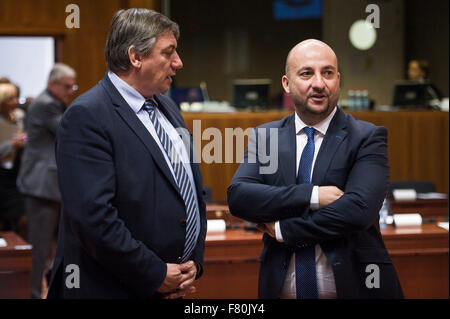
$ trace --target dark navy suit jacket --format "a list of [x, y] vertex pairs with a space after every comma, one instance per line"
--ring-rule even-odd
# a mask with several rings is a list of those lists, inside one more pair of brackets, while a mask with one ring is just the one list
[[[296, 136], [294, 115], [288, 116], [281, 120], [263, 125], [259, 129], [266, 129], [266, 146], [270, 145], [269, 139], [276, 136], [267, 129], [272, 128], [278, 128], [278, 170], [273, 174], [260, 174], [261, 161], [249, 161], [249, 150], [259, 149], [258, 136], [260, 130], [250, 139], [249, 145], [256, 144], [255, 147], [248, 148], [243, 161], [236, 172], [228, 189], [228, 201], [231, 213], [238, 217], [257, 223], [280, 221], [280, 227], [283, 235], [284, 243], [279, 242], [266, 234], [263, 235], [264, 247], [260, 257], [259, 298], [279, 298], [291, 256], [295, 249], [307, 245], [319, 244], [333, 269], [338, 298], [399, 298], [403, 296], [396, 272], [382, 239], [379, 227], [379, 211], [388, 189], [389, 179], [389, 168], [387, 148], [387, 129], [356, 119], [352, 116], [344, 113], [338, 108], [331, 122], [316, 159], [312, 177], [312, 184], [296, 185]], [[310, 211], [310, 202], [313, 185], [335, 185], [346, 193], [330, 205], [316, 211]], [[371, 264], [376, 264], [379, 269], [380, 288], [372, 288], [372, 268], [365, 268]], [[370, 282], [367, 286], [366, 279]]]
[[[185, 241], [186, 211], [183, 199], [179, 193], [177, 185], [160, 149], [150, 134], [111, 82], [107, 75], [96, 86], [76, 99], [68, 109], [62, 120], [57, 133], [56, 149], [58, 176], [62, 195], [62, 213], [59, 228], [59, 239], [48, 298], [151, 298], [151, 297], [162, 297], [157, 292], [166, 275], [166, 263], [180, 263]], [[202, 179], [198, 164], [190, 162], [198, 195], [201, 229], [195, 250], [190, 258], [199, 264], [202, 270], [204, 241], [206, 235], [206, 212], [203, 199]], [[161, 110], [176, 129], [177, 127], [185, 128], [185, 124], [177, 106], [164, 95], [155, 95]], [[76, 265], [79, 270], [79, 288], [68, 288], [73, 285], [73, 277], [67, 277], [75, 273], [69, 265]], [[72, 285], [66, 286], [66, 280], [72, 281]]]

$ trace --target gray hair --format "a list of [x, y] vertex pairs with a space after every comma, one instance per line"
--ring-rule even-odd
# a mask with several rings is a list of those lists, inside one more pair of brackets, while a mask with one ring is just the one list
[[179, 37], [179, 28], [178, 24], [172, 21], [164, 15], [152, 10], [141, 8], [133, 8], [125, 10], [121, 10], [116, 13], [112, 20], [108, 36], [105, 47], [105, 55], [106, 63], [109, 69], [114, 72], [123, 71], [128, 71], [130, 67], [130, 62], [128, 54], [129, 47], [132, 47], [139, 54], [144, 57], [148, 55], [156, 40], [157, 36], [168, 31], [172, 32], [177, 40]]
[[76, 73], [74, 69], [67, 65], [62, 63], [55, 63], [55, 64], [50, 72], [49, 77], [49, 82], [57, 81], [64, 77], [76, 78]]

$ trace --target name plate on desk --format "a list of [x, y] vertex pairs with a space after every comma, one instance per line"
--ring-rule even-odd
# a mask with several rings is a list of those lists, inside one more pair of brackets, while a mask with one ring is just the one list
[[417, 198], [417, 194], [415, 190], [413, 189], [394, 189], [392, 193], [393, 193], [394, 199], [398, 201], [413, 200], [414, 200]]
[[420, 214], [394, 214], [393, 219], [394, 217], [394, 222], [396, 227], [407, 226], [420, 226], [422, 223], [422, 218]]
[[225, 232], [226, 230], [226, 224], [224, 220], [222, 219], [216, 219], [212, 220], [207, 220], [207, 231], [208, 235], [210, 233]]

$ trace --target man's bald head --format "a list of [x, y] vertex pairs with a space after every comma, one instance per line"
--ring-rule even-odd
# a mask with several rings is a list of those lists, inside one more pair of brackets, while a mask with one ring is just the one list
[[296, 112], [306, 125], [314, 125], [325, 119], [333, 110], [336, 106], [339, 98], [340, 88], [340, 75], [338, 71], [337, 58], [333, 50], [326, 44], [321, 41], [313, 39], [309, 39], [301, 42], [291, 49], [288, 55], [286, 63], [286, 73], [282, 78], [282, 84], [286, 93], [290, 95], [296, 108]]
[[338, 68], [337, 56], [336, 55], [329, 45], [319, 40], [315, 39], [308, 39], [299, 43], [290, 50], [286, 59], [285, 72], [286, 76], [288, 76], [291, 61], [293, 57], [315, 48], [323, 52], [327, 52], [333, 56], [335, 63], [336, 68]]

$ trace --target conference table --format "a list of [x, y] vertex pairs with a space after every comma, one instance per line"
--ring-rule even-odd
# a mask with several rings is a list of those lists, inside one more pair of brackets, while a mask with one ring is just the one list
[[[448, 199], [442, 200], [422, 200], [398, 202], [392, 201], [393, 214], [418, 212], [428, 217], [433, 217], [435, 221], [417, 226], [394, 227], [389, 225], [381, 228], [383, 239], [396, 269], [406, 298], [449, 298], [449, 231], [438, 226], [436, 221], [448, 219]], [[186, 298], [223, 299], [250, 299], [257, 298], [257, 285], [259, 266], [258, 257], [263, 247], [262, 233], [249, 227], [248, 223], [231, 215], [227, 206], [222, 203], [207, 203], [207, 219], [224, 219], [227, 226], [226, 232], [207, 233], [204, 260], [204, 274], [195, 284], [197, 291]], [[0, 232], [0, 236], [7, 242], [7, 247], [0, 247], [0, 298], [30, 298], [31, 251], [31, 246], [13, 232]]]
[[[258, 257], [263, 247], [261, 231], [245, 230], [245, 223], [234, 217], [225, 217], [229, 214], [227, 205], [212, 204], [207, 206], [208, 219], [222, 218], [226, 221], [228, 228], [225, 232], [207, 233], [204, 261], [204, 274], [196, 283], [197, 293], [188, 296], [188, 298], [226, 299], [250, 299], [257, 298], [257, 285], [259, 266]], [[390, 225], [381, 228], [382, 237], [398, 274], [405, 298], [449, 298], [449, 232], [434, 222], [415, 226], [394, 227]]]

